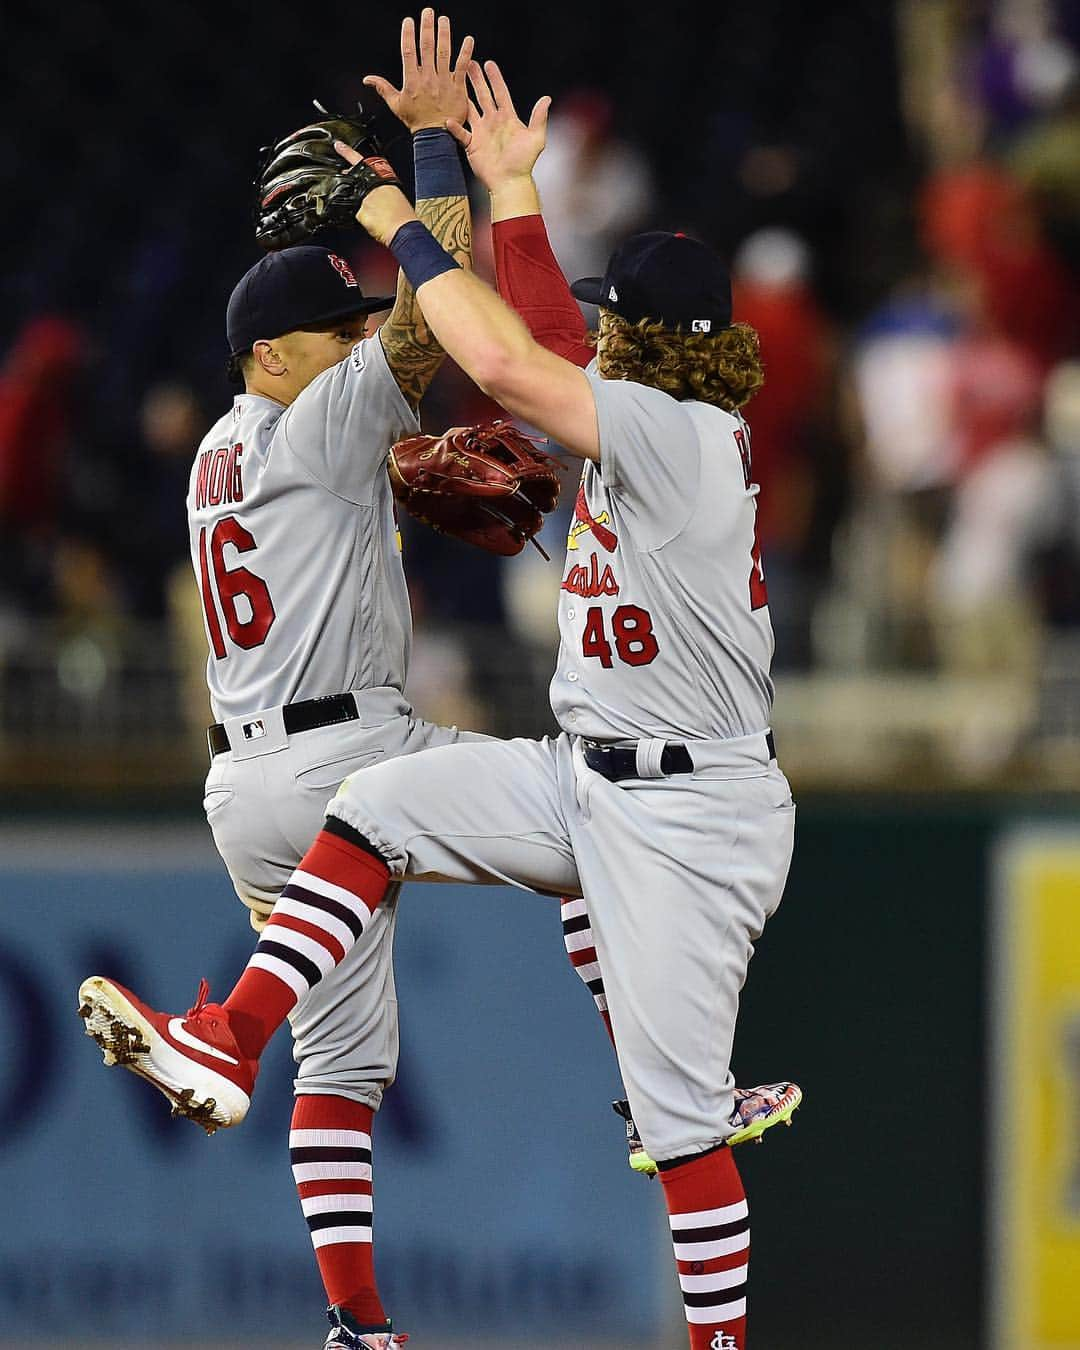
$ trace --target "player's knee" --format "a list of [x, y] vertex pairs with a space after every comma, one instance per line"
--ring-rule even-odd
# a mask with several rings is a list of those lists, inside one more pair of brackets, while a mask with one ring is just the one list
[[402, 807], [416, 792], [401, 774], [399, 761], [389, 759], [345, 780], [328, 806], [324, 828], [343, 837], [389, 866], [392, 872], [400, 872], [405, 864], [405, 855], [397, 842], [407, 833], [406, 822], [407, 810]]
[[334, 810], [337, 799], [330, 803], [324, 822], [323, 828], [325, 832], [345, 840], [353, 846], [367, 853], [387, 866], [391, 866], [393, 861], [386, 849], [378, 846], [366, 833], [350, 824], [344, 817]]

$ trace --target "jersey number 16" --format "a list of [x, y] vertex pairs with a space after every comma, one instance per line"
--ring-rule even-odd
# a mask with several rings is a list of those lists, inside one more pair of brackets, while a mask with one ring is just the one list
[[201, 595], [212, 652], [216, 659], [224, 659], [228, 653], [214, 596], [214, 588], [228, 637], [238, 647], [247, 651], [262, 645], [276, 617], [272, 600], [266, 582], [243, 566], [227, 567], [224, 551], [230, 544], [238, 556], [256, 550], [256, 540], [233, 514], [218, 521], [208, 535], [208, 526], [199, 529], [198, 556]]

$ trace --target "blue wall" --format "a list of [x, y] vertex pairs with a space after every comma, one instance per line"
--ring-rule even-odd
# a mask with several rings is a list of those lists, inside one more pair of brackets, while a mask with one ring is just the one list
[[[292, 1063], [285, 1034], [269, 1050], [251, 1114], [242, 1128], [208, 1138], [186, 1122], [172, 1121], [159, 1094], [120, 1069], [106, 1070], [75, 1013], [77, 985], [87, 973], [109, 973], [170, 1011], [189, 1007], [201, 973], [223, 997], [252, 944], [245, 916], [203, 832], [103, 825], [0, 832], [0, 1023], [5, 1031], [0, 1073], [0, 1338], [123, 1338], [154, 1328], [154, 1339], [241, 1334], [320, 1338], [323, 1298], [287, 1165]], [[610, 1099], [622, 1093], [592, 1001], [564, 959], [557, 903], [503, 889], [410, 888], [402, 899], [397, 958], [403, 1041], [401, 1075], [376, 1123], [376, 1260], [386, 1303], [401, 1328], [416, 1333], [545, 1335], [575, 1342], [596, 1333], [629, 1345], [657, 1336], [669, 1305], [670, 1265], [660, 1189], [629, 1174]]]

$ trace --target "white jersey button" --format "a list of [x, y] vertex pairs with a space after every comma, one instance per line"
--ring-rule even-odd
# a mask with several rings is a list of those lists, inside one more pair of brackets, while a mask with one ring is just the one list
[[569, 608], [567, 612], [567, 617], [572, 620], [576, 617], [576, 612], [573, 608]]
[[574, 671], [568, 672], [566, 677], [569, 682], [574, 682], [578, 681], [579, 677], [578, 673]]

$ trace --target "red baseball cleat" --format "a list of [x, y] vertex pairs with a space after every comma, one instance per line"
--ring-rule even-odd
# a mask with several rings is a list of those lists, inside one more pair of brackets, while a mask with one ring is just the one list
[[184, 1017], [155, 1012], [124, 987], [103, 977], [95, 976], [84, 981], [79, 990], [79, 1014], [85, 1022], [85, 1032], [102, 1048], [105, 1065], [120, 1064], [147, 1080], [170, 1100], [173, 1115], [188, 1117], [210, 1133], [240, 1123], [248, 1111], [259, 1062], [242, 1057], [222, 1006], [206, 1002], [209, 989], [206, 980], [201, 981], [196, 1003]]

